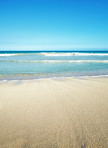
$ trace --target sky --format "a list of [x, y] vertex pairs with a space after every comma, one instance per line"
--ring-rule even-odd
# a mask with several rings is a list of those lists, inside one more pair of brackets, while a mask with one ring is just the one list
[[63, 50], [84, 49], [98, 49], [98, 48], [103, 50], [108, 48], [108, 0], [0, 0], [0, 50]]

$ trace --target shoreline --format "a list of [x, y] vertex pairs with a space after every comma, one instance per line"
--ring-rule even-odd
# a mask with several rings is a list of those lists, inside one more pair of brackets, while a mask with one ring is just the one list
[[6, 79], [0, 79], [0, 82], [8, 81], [6, 82], [11, 81], [31, 81], [29, 80], [33, 81], [34, 79], [34, 81], [46, 79], [56, 79], [54, 80], [59, 79], [64, 79], [69, 78], [76, 79], [80, 79], [84, 78], [82, 79], [87, 78], [108, 78], [108, 74], [104, 75], [95, 75], [81, 76], [55, 76], [41, 77], [37, 77], [33, 78], [35, 77], [31, 78], [33, 77], [29, 78], [29, 77], [24, 79], [24, 77], [20, 78], [15, 78], [17, 77], [13, 78], [8, 79], [10, 78]]

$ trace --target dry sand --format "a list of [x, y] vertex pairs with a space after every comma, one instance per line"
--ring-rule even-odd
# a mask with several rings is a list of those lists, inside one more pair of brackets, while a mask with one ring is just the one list
[[65, 78], [63, 79], [56, 79], [58, 80], [50, 79], [21, 81], [15, 81], [1, 82], [0, 85], [0, 148], [108, 148], [108, 78], [93, 78], [79, 79]]

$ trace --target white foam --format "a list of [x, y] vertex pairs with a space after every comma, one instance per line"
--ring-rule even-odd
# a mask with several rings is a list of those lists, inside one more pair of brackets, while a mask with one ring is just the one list
[[9, 60], [6, 62], [13, 62], [26, 63], [108, 63], [108, 60], [37, 60], [25, 61], [21, 60], [17, 61], [13, 60]]
[[40, 54], [43, 54], [41, 55], [48, 56], [108, 56], [108, 53], [75, 53], [77, 52], [73, 53], [57, 53], [51, 52], [53, 53], [46, 53], [44, 52]]
[[15, 56], [17, 54], [9, 54], [5, 53], [7, 54], [0, 54], [0, 56]]
[[74, 54], [72, 53], [40, 53], [46, 56], [72, 56]]
[[[42, 62], [42, 63], [108, 63], [108, 60], [42, 60], [42, 61], [37, 61], [37, 62]], [[35, 62], [36, 62], [36, 61]]]
[[96, 78], [100, 77], [101, 78], [108, 77], [108, 75], [96, 75], [90, 76], [91, 75], [87, 76], [80, 76], [81, 78], [85, 77], [89, 78], [87, 77], [95, 77], [93, 78], [97, 77]]

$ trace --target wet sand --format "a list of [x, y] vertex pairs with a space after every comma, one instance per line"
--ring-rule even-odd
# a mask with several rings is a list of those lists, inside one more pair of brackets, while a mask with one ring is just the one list
[[0, 148], [108, 148], [108, 78], [88, 78], [82, 79], [64, 78], [62, 79], [48, 79], [36, 80], [20, 81], [16, 81], [0, 82]]

